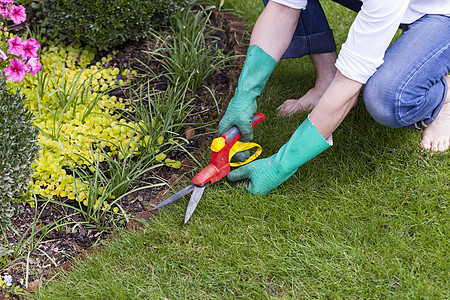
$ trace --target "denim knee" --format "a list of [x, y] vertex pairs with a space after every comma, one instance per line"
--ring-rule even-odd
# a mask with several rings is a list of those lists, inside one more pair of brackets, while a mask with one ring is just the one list
[[439, 15], [426, 15], [408, 26], [408, 30], [403, 33], [386, 51], [383, 63], [368, 81], [364, 93], [364, 100], [368, 111], [375, 120], [382, 125], [395, 128], [400, 127], [405, 127], [421, 129], [426, 127], [436, 119], [444, 103], [448, 87], [444, 78], [450, 71], [450, 41], [448, 33], [450, 28], [450, 17]]
[[387, 77], [379, 76], [376, 74], [368, 80], [364, 89], [364, 102], [367, 110], [374, 120], [381, 125], [393, 128], [397, 128], [402, 126], [396, 120], [394, 108], [396, 102], [395, 98], [399, 91], [399, 85], [398, 85]]
[[[367, 110], [374, 120], [381, 125], [393, 128], [406, 127], [420, 129], [427, 127], [438, 115], [443, 105], [448, 88], [445, 79], [443, 78], [425, 92], [418, 93], [417, 89], [424, 88], [420, 85], [406, 84], [403, 78], [392, 76], [388, 76], [383, 72], [376, 72], [368, 81], [364, 89], [364, 102]], [[418, 112], [422, 111], [423, 115]]]

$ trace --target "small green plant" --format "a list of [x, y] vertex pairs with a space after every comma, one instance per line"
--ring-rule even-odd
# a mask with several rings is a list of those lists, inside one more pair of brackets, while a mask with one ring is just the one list
[[[29, 76], [19, 83], [13, 83], [15, 87], [20, 87], [22, 92], [27, 98], [26, 104], [35, 116], [32, 122], [40, 129], [39, 142], [42, 146], [39, 159], [35, 162], [35, 173], [32, 185], [36, 194], [47, 199], [52, 198], [56, 199], [63, 198], [75, 199], [74, 182], [71, 172], [66, 172], [67, 166], [74, 167], [85, 163], [78, 154], [86, 157], [90, 156], [90, 144], [98, 140], [109, 140], [116, 144], [120, 141], [126, 143], [132, 140], [136, 143], [140, 139], [135, 134], [135, 130], [122, 126], [125, 121], [116, 111], [121, 110], [127, 111], [123, 99], [107, 95], [107, 91], [116, 86], [126, 84], [123, 80], [116, 81], [117, 76], [121, 71], [117, 68], [103, 68], [99, 62], [88, 66], [95, 56], [95, 49], [77, 44], [70, 45], [49, 43], [47, 47], [42, 48], [41, 58], [44, 68], [35, 77]], [[134, 74], [129, 70], [123, 70], [121, 75]], [[109, 56], [101, 60], [106, 61], [112, 58]], [[126, 124], [133, 128], [133, 124]]]
[[51, 73], [40, 72], [37, 77], [37, 87], [36, 92], [39, 111], [41, 113], [41, 108], [45, 109], [49, 114], [53, 116], [53, 125], [47, 130], [41, 128], [44, 135], [59, 142], [61, 133], [61, 126], [65, 120], [74, 120], [77, 114], [81, 114], [80, 122], [84, 123], [86, 119], [100, 100], [106, 93], [110, 89], [101, 91], [101, 87], [98, 82], [94, 83], [95, 76], [101, 71], [98, 71], [90, 75], [84, 75], [86, 67], [82, 68], [79, 72], [74, 72], [70, 70], [66, 71], [66, 67], [64, 63], [60, 64], [58, 63], [52, 68]]
[[10, 218], [13, 213], [12, 202], [21, 198], [24, 193], [28, 190], [28, 186], [33, 174], [32, 163], [37, 159], [39, 148], [37, 141], [39, 131], [32, 123], [32, 115], [29, 110], [25, 108], [23, 103], [24, 97], [17, 91], [14, 93], [10, 91], [4, 79], [0, 77], [0, 137], [1, 141], [0, 146], [0, 228], [10, 223]]
[[[30, 272], [30, 258], [32, 254], [44, 256], [51, 261], [54, 266], [57, 266], [56, 262], [44, 251], [39, 248], [40, 243], [47, 237], [49, 233], [55, 230], [58, 230], [69, 225], [78, 225], [84, 222], [74, 222], [68, 221], [73, 215], [68, 215], [54, 222], [44, 225], [40, 222], [40, 218], [50, 201], [43, 202], [39, 210], [38, 207], [38, 199], [34, 193], [31, 193], [33, 206], [36, 207], [33, 221], [22, 234], [17, 231], [10, 225], [0, 227], [1, 236], [3, 241], [0, 247], [0, 272], [6, 269], [10, 266], [20, 261], [25, 261], [25, 277], [24, 286], [28, 288], [28, 283]], [[8, 230], [18, 237], [18, 241], [12, 244], [8, 239], [6, 233]]]
[[139, 85], [135, 88], [131, 87], [129, 91], [130, 102], [133, 106], [136, 116], [132, 119], [135, 119], [137, 124], [137, 130], [140, 135], [144, 137], [144, 143], [140, 143], [145, 147], [154, 147], [155, 145], [151, 141], [156, 142], [158, 138], [162, 137], [165, 139], [182, 139], [180, 135], [184, 126], [188, 124], [186, 120], [193, 109], [192, 101], [192, 97], [187, 95], [188, 82], [173, 85], [169, 85], [165, 91], [159, 91], [152, 89], [150, 84], [151, 80]]
[[44, 0], [42, 3], [42, 8], [47, 17], [47, 25], [54, 31], [62, 34], [71, 41], [77, 41], [91, 45], [101, 50], [109, 49], [122, 44], [128, 41], [134, 41], [139, 40], [148, 36], [149, 29], [158, 27], [167, 23], [173, 14], [177, 11], [184, 1], [182, 0], [140, 0], [136, 1], [120, 0], [103, 1], [89, 0]]
[[[83, 216], [86, 221], [91, 223], [100, 228], [104, 228], [115, 218], [109, 218], [110, 210], [112, 208], [113, 213], [118, 214], [124, 218], [128, 222], [127, 212], [120, 206], [120, 201], [130, 194], [143, 189], [152, 188], [166, 184], [163, 179], [153, 176], [146, 177], [146, 181], [151, 181], [152, 183], [137, 187], [143, 177], [143, 175], [163, 165], [155, 160], [155, 152], [149, 153], [141, 153], [138, 157], [136, 151], [138, 146], [130, 142], [123, 145], [113, 145], [111, 142], [105, 141], [108, 147], [104, 147], [99, 143], [93, 144], [91, 148], [91, 157], [80, 157], [85, 161], [86, 168], [77, 168], [73, 170], [74, 175], [78, 180], [75, 181], [75, 191], [78, 207], [72, 207]], [[109, 148], [117, 149], [117, 155], [113, 155]]]
[[[70, 115], [74, 118], [77, 111], [77, 105], [82, 104], [89, 102], [93, 103], [86, 109], [88, 112], [92, 111], [92, 105], [95, 105], [101, 95], [96, 93], [99, 89], [98, 84], [93, 85], [93, 79], [96, 73], [93, 74], [84, 79], [80, 79], [86, 68], [84, 68], [79, 72], [69, 78], [65, 70], [65, 66], [63, 63], [61, 67], [61, 71], [57, 76], [56, 74], [57, 64], [53, 69], [50, 78], [50, 84], [56, 89], [50, 93], [46, 92], [49, 97], [52, 101], [52, 105], [51, 109], [57, 113], [61, 112], [64, 113], [71, 111]], [[86, 113], [83, 114], [82, 123], [86, 118]], [[93, 96], [94, 92], [96, 96]]]
[[191, 10], [191, 6], [189, 5], [178, 12], [171, 23], [172, 34], [168, 36], [161, 36], [159, 32], [153, 31], [152, 35], [163, 46], [157, 49], [145, 52], [159, 60], [165, 70], [168, 74], [173, 85], [179, 82], [189, 82], [189, 86], [194, 92], [200, 88], [204, 80], [211, 76], [218, 68], [222, 67], [233, 58], [224, 55], [222, 51], [218, 49], [214, 42], [219, 39], [212, 34], [213, 30], [207, 26], [211, 13], [206, 10], [200, 10], [194, 13]]

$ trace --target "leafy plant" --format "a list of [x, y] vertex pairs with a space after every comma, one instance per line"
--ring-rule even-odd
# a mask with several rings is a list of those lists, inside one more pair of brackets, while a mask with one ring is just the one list
[[46, 0], [42, 1], [42, 10], [47, 16], [47, 24], [51, 29], [64, 35], [68, 39], [72, 41], [77, 41], [91, 45], [101, 50], [109, 49], [129, 41], [134, 41], [139, 40], [148, 36], [149, 29], [158, 27], [167, 23], [173, 14], [177, 11], [184, 1], [182, 0], [140, 0], [136, 1], [118, 0], [105, 1], [87, 0]]
[[[65, 119], [74, 119], [77, 113], [82, 115], [80, 120], [83, 124], [102, 96], [106, 94], [107, 90], [101, 91], [98, 83], [94, 83], [94, 79], [99, 71], [87, 76], [83, 74], [87, 68], [83, 68], [78, 72], [66, 72], [66, 67], [64, 63], [61, 64], [57, 63], [52, 69], [50, 74], [42, 72], [37, 77], [37, 99], [40, 111], [41, 107], [47, 110], [53, 117], [53, 125], [50, 132], [41, 128], [42, 132], [54, 140], [59, 140], [61, 132], [61, 125]], [[48, 101], [40, 101], [45, 98]]]
[[141, 145], [153, 147], [158, 138], [163, 137], [164, 139], [181, 138], [180, 134], [184, 126], [188, 125], [186, 119], [193, 109], [192, 100], [192, 96], [187, 95], [188, 82], [182, 83], [175, 85], [169, 85], [165, 91], [158, 91], [151, 88], [151, 80], [138, 85], [136, 88], [131, 87], [129, 91], [130, 102], [133, 106], [135, 113], [135, 117], [130, 118], [136, 120], [138, 133], [144, 137], [144, 141]]
[[[43, 70], [34, 77], [30, 76], [20, 83], [13, 83], [16, 87], [20, 87], [22, 92], [27, 98], [26, 105], [35, 114], [34, 124], [42, 130], [38, 140], [42, 146], [40, 156], [35, 165], [35, 174], [32, 186], [37, 195], [47, 199], [56, 197], [75, 199], [74, 186], [74, 178], [67, 168], [85, 163], [79, 155], [89, 157], [90, 144], [97, 140], [108, 140], [118, 145], [119, 141], [126, 143], [133, 140], [136, 145], [139, 138], [135, 135], [134, 124], [127, 124], [130, 128], [122, 126], [126, 122], [116, 110], [126, 110], [123, 99], [104, 94], [111, 88], [118, 84], [116, 80], [117, 76], [120, 72], [118, 68], [105, 68], [98, 64], [87, 66], [95, 56], [95, 49], [77, 44], [68, 45], [49, 43], [48, 47], [42, 49], [41, 59], [44, 66]], [[133, 74], [130, 70], [123, 70], [122, 75]], [[119, 80], [119, 84], [125, 84], [125, 82]], [[111, 58], [105, 57], [105, 61]]]
[[[59, 230], [63, 227], [73, 224], [80, 224], [83, 222], [74, 222], [66, 221], [73, 215], [69, 215], [49, 224], [42, 226], [39, 220], [42, 214], [48, 205], [49, 201], [44, 202], [40, 209], [37, 209], [38, 205], [38, 200], [35, 194], [32, 192], [34, 207], [36, 207], [33, 221], [29, 227], [21, 234], [18, 232], [10, 225], [4, 227], [0, 227], [1, 235], [2, 233], [3, 242], [0, 248], [0, 270], [3, 270], [17, 262], [25, 259], [25, 280], [24, 285], [28, 288], [28, 280], [30, 272], [30, 256], [36, 251], [41, 255], [45, 256], [56, 266], [56, 262], [44, 251], [38, 248], [39, 244], [46, 238], [49, 233], [55, 230]], [[15, 243], [11, 243], [8, 239], [6, 233], [7, 230], [11, 231], [18, 237], [18, 241]]]
[[213, 35], [213, 30], [207, 26], [211, 13], [204, 9], [200, 10], [195, 13], [190, 12], [192, 7], [189, 5], [178, 12], [171, 23], [172, 35], [162, 36], [156, 31], [152, 31], [152, 35], [163, 47], [149, 51], [144, 51], [159, 60], [164, 68], [167, 72], [172, 83], [183, 82], [189, 82], [189, 86], [194, 92], [202, 85], [203, 81], [209, 77], [219, 68], [233, 58], [225, 55], [217, 47], [214, 42], [219, 38]]
[[37, 144], [38, 130], [31, 121], [33, 117], [29, 110], [25, 108], [23, 103], [24, 97], [17, 91], [13, 94], [9, 89], [4, 79], [0, 78], [0, 138], [2, 141], [0, 147], [0, 228], [10, 223], [10, 218], [13, 213], [12, 201], [20, 199], [24, 193], [28, 190], [28, 186], [33, 174], [32, 163], [36, 160], [40, 146]]
[[139, 187], [134, 186], [139, 183], [144, 174], [163, 165], [155, 160], [155, 152], [141, 154], [136, 160], [136, 149], [138, 147], [130, 142], [124, 145], [114, 145], [110, 142], [106, 141], [108, 148], [118, 149], [116, 158], [111, 151], [97, 143], [91, 147], [91, 157], [80, 157], [85, 161], [86, 168], [77, 168], [73, 170], [74, 175], [77, 179], [75, 182], [75, 191], [79, 206], [73, 208], [82, 215], [87, 222], [93, 223], [98, 227], [105, 227], [109, 221], [114, 221], [114, 218], [107, 218], [112, 207], [114, 213], [118, 213], [128, 221], [127, 213], [120, 204], [120, 201], [130, 194], [140, 190], [157, 187], [165, 184], [163, 179], [153, 176], [145, 179], [156, 182]]

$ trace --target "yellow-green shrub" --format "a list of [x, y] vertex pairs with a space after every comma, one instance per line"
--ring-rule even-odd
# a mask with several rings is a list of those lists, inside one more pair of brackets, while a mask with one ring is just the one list
[[[99, 62], [95, 65], [87, 66], [95, 56], [95, 49], [73, 44], [68, 46], [60, 45], [52, 45], [44, 49], [41, 54], [41, 60], [43, 67], [42, 73], [35, 77], [26, 76], [23, 82], [13, 84], [22, 88], [22, 92], [29, 100], [26, 104], [35, 115], [34, 123], [40, 129], [39, 142], [42, 146], [39, 159], [34, 165], [35, 169], [33, 188], [36, 193], [45, 198], [59, 197], [76, 198], [73, 175], [68, 169], [84, 164], [82, 157], [90, 157], [89, 152], [92, 143], [98, 141], [102, 146], [106, 146], [105, 141], [109, 141], [108, 145], [130, 145], [129, 149], [137, 149], [136, 144], [143, 138], [136, 133], [136, 124], [121, 117], [115, 110], [126, 110], [123, 99], [108, 95], [104, 92], [115, 85], [124, 84], [115, 80], [120, 71], [116, 68], [103, 68]], [[55, 95], [62, 92], [62, 77], [67, 86], [81, 89], [86, 88], [86, 82], [90, 82], [86, 97], [74, 104], [73, 109], [66, 110], [55, 104]], [[78, 200], [83, 201], [86, 197], [85, 193], [79, 193]], [[83, 186], [82, 182], [77, 182], [77, 191], [81, 190]], [[129, 69], [125, 70], [124, 74], [130, 73]], [[115, 149], [111, 149], [111, 154], [115, 154]], [[168, 165], [174, 164], [172, 161], [167, 161]]]

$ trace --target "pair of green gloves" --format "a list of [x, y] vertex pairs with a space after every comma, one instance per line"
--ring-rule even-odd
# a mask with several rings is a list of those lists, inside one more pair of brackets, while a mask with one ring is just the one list
[[[324, 139], [320, 133], [307, 118], [297, 129], [286, 144], [282, 146], [278, 152], [270, 157], [252, 162], [236, 169], [228, 174], [228, 180], [233, 181], [249, 180], [246, 186], [247, 191], [253, 194], [267, 194], [294, 174], [300, 166], [330, 147], [331, 143]], [[244, 65], [238, 81], [238, 86], [224, 116], [219, 124], [219, 137], [235, 124], [239, 129], [242, 136], [241, 141], [250, 141], [253, 137], [251, 118], [256, 112], [257, 106], [256, 99], [262, 91], [277, 63], [273, 58], [256, 45], [251, 45], [248, 50]]]

